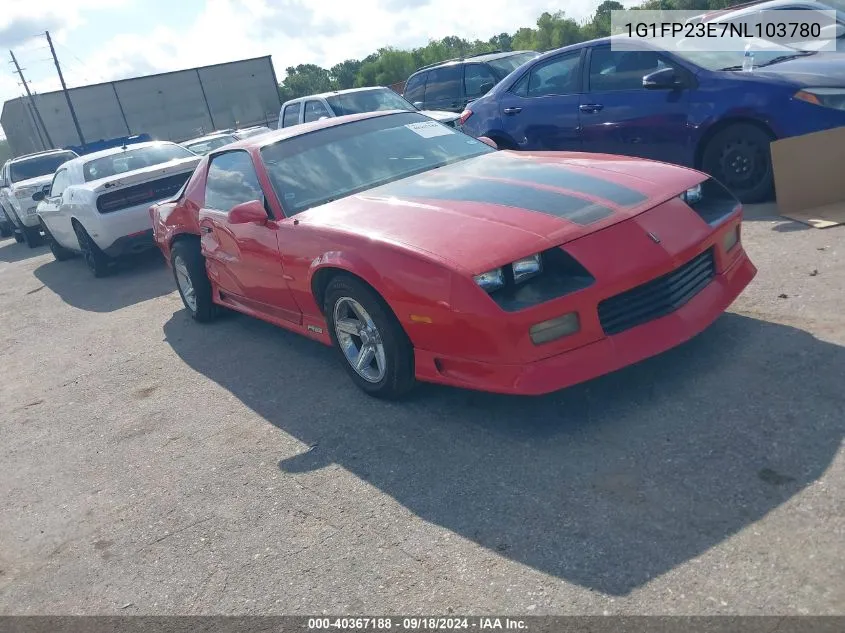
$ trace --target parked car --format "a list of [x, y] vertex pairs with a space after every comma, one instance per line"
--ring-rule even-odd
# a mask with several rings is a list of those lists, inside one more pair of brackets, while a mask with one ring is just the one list
[[743, 52], [658, 49], [644, 41], [626, 43], [637, 50], [611, 50], [609, 37], [551, 51], [521, 67], [463, 112], [460, 123], [468, 134], [491, 137], [502, 149], [584, 151], [644, 157], [692, 167], [706, 172], [727, 186], [744, 202], [756, 202], [772, 197], [773, 177], [769, 146], [773, 140], [845, 125], [845, 56], [798, 51], [763, 41], [755, 42], [754, 72], [741, 72]]
[[420, 109], [441, 110], [461, 113], [469, 102], [484, 95], [497, 83], [522, 64], [538, 56], [536, 51], [523, 51], [503, 52], [497, 51], [433, 64], [419, 69], [407, 79], [403, 92], [403, 97]]
[[239, 140], [232, 132], [216, 132], [211, 134], [187, 140], [180, 144], [198, 155], [202, 156], [215, 149]]
[[106, 275], [117, 257], [154, 248], [148, 210], [151, 203], [173, 196], [187, 181], [200, 158], [186, 148], [171, 142], [148, 142], [120, 148], [113, 148], [86, 155], [67, 162], [59, 168], [51, 182], [33, 196], [38, 200], [37, 215], [54, 256], [61, 261], [81, 252], [93, 274], [98, 277]]
[[0, 171], [0, 201], [5, 217], [12, 225], [15, 240], [20, 243], [25, 242], [31, 249], [42, 243], [38, 219], [36, 213], [37, 202], [32, 196], [45, 185], [50, 182], [56, 169], [65, 162], [77, 157], [76, 153], [70, 150], [50, 150], [9, 159]]
[[329, 92], [290, 100], [284, 103], [280, 112], [278, 127], [279, 129], [332, 117], [387, 110], [398, 110], [419, 111], [424, 115], [448, 125], [454, 126], [459, 117], [459, 113], [436, 110], [420, 110], [388, 87], [367, 87]]
[[[802, 45], [802, 49], [809, 50], [812, 46], [822, 51], [830, 39], [835, 39], [835, 51], [840, 52], [845, 51], [845, 0], [827, 0], [820, 2], [813, 0], [763, 0], [738, 5], [725, 9], [705, 13], [687, 22], [699, 23], [704, 22], [746, 24], [751, 32], [763, 37], [770, 33], [777, 36], [784, 36], [786, 32], [778, 27], [784, 20], [782, 11], [832, 11], [835, 15], [835, 24], [831, 24], [829, 29], [825, 23], [825, 29], [818, 38], [808, 38]], [[819, 21], [824, 19], [818, 16]]]
[[393, 112], [340, 117], [287, 128], [217, 150], [204, 157], [179, 198], [150, 208], [155, 239], [173, 269], [176, 284], [188, 312], [196, 321], [210, 321], [220, 305], [257, 317], [335, 347], [352, 380], [369, 395], [399, 397], [418, 380], [496, 392], [544, 394], [610, 372], [677, 345], [703, 330], [725, 310], [757, 273], [740, 242], [741, 204], [717, 182], [695, 170], [656, 162], [607, 155], [499, 152], [482, 142], [415, 112]]

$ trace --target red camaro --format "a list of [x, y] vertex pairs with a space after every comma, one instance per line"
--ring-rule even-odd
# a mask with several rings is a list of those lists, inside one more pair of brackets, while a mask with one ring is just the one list
[[605, 374], [676, 346], [705, 329], [731, 304], [757, 273], [740, 243], [741, 205], [721, 185], [695, 170], [641, 159], [596, 154], [501, 151], [415, 112], [382, 112], [338, 118], [292, 127], [225, 146], [206, 155], [180, 194], [151, 208], [155, 240], [172, 266], [179, 291], [194, 320], [209, 321], [221, 305], [265, 320], [336, 347], [354, 381], [369, 394], [393, 398], [407, 392], [417, 380], [503, 393], [543, 394]]

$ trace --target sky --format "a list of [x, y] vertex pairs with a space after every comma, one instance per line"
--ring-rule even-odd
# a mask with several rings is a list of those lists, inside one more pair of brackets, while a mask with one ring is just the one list
[[424, 45], [431, 39], [454, 34], [469, 39], [487, 39], [496, 34], [534, 25], [541, 12], [564, 10], [567, 16], [579, 21], [590, 16], [600, 0], [428, 0], [3, 0], [0, 12], [0, 59], [7, 63], [0, 63], [0, 102], [18, 97], [25, 92], [7, 51], [14, 51], [32, 91], [45, 92], [61, 88], [44, 33], [49, 29], [68, 87], [248, 58], [270, 54], [280, 82], [287, 67], [309, 62], [329, 67], [348, 58], [362, 58], [384, 46], [407, 48]]

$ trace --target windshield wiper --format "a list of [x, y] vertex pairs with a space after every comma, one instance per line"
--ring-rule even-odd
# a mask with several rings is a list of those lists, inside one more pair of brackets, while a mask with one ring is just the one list
[[736, 65], [732, 66], [726, 67], [719, 69], [722, 71], [735, 71], [742, 70], [743, 66], [741, 65]]
[[757, 67], [763, 67], [768, 66], [782, 62], [797, 58], [802, 57], [809, 55], [815, 54], [815, 52], [804, 51], [791, 54], [783, 55], [777, 57], [764, 63], [758, 65]]

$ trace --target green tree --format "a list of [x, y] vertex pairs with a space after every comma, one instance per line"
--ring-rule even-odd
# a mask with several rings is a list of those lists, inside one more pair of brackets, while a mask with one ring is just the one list
[[286, 76], [280, 87], [280, 94], [283, 101], [308, 95], [332, 90], [332, 84], [328, 70], [313, 64], [302, 64], [295, 67], [287, 67]]
[[332, 84], [335, 89], [346, 89], [354, 87], [356, 77], [364, 63], [354, 59], [349, 59], [333, 66], [329, 71], [330, 79]]

